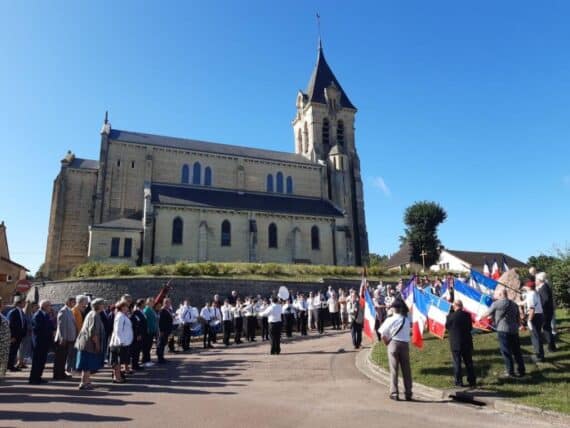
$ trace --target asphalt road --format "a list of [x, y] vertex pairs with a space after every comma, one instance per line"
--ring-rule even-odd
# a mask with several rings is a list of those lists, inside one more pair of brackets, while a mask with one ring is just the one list
[[[130, 425], [140, 427], [186, 426], [191, 427], [281, 427], [285, 428], [381, 426], [392, 427], [499, 427], [534, 428], [552, 426], [549, 422], [499, 413], [490, 409], [444, 401], [419, 400], [412, 402], [396, 402], [389, 400], [386, 388], [362, 375], [355, 367], [356, 352], [352, 349], [349, 333], [328, 333], [283, 343], [281, 356], [271, 356], [267, 342], [225, 348], [220, 345], [206, 352], [196, 348], [189, 354], [167, 355], [171, 362], [133, 375], [127, 384], [115, 385], [110, 382], [110, 372], [107, 368], [94, 378], [98, 389], [91, 391], [78, 391], [76, 382], [51, 382], [44, 386], [29, 386], [25, 374], [9, 375], [0, 385], [0, 427], [41, 425], [52, 427], [79, 423], [83, 426], [100, 425]], [[46, 375], [52, 375], [49, 366]]]

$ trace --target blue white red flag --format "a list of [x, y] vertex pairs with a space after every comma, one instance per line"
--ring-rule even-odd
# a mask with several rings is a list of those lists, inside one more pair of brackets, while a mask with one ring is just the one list
[[491, 277], [491, 274], [489, 265], [487, 260], [486, 258], [484, 259], [483, 272], [484, 276], [489, 277]]
[[463, 304], [463, 309], [471, 315], [473, 322], [473, 327], [484, 330], [491, 330], [491, 322], [490, 318], [480, 319], [481, 315], [486, 312], [492, 303], [492, 297], [475, 289], [462, 281], [456, 279], [454, 283], [454, 296], [455, 300], [461, 300]]
[[418, 348], [423, 348], [423, 333], [427, 322], [427, 318], [429, 303], [424, 292], [413, 286], [413, 303], [411, 311], [412, 319], [412, 335], [411, 342]]
[[451, 309], [451, 305], [448, 301], [430, 293], [425, 293], [429, 301], [429, 305], [427, 314], [428, 326], [428, 331], [443, 340], [445, 334], [447, 317]]
[[373, 342], [375, 335], [374, 330], [376, 318], [376, 313], [373, 301], [367, 288], [364, 292], [364, 298], [365, 302], [364, 307], [364, 321], [363, 330], [365, 335]]
[[503, 255], [502, 259], [503, 271], [503, 272], [507, 272], [509, 269], [509, 267], [506, 260], [505, 256]]
[[488, 295], [493, 296], [495, 290], [498, 284], [496, 280], [488, 277], [473, 269], [471, 269], [470, 274], [470, 285], [477, 290]]
[[495, 279], [496, 281], [501, 275], [501, 273], [496, 259], [494, 259], [494, 262], [492, 268], [491, 278]]
[[412, 310], [413, 303], [413, 299], [414, 297], [413, 292], [415, 288], [416, 280], [416, 275], [413, 275], [409, 280], [404, 287], [401, 292], [402, 297], [408, 307], [409, 310]]
[[423, 348], [423, 333], [426, 326], [431, 333], [440, 338], [443, 338], [445, 334], [447, 316], [451, 308], [451, 304], [443, 299], [433, 294], [424, 292], [414, 286], [413, 293], [412, 322], [412, 344], [419, 348]]

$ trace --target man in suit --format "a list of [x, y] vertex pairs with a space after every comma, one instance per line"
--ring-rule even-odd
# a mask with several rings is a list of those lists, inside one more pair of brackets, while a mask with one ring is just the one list
[[171, 302], [169, 298], [165, 298], [163, 306], [159, 313], [159, 334], [156, 351], [157, 355], [158, 363], [162, 364], [166, 363], [164, 356], [164, 351], [168, 341], [168, 339], [173, 330], [173, 322]]
[[457, 386], [463, 386], [462, 363], [462, 359], [467, 372], [467, 380], [470, 387], [476, 387], [476, 380], [472, 358], [473, 344], [471, 332], [472, 330], [472, 321], [471, 316], [467, 312], [463, 311], [463, 304], [460, 300], [456, 300], [453, 305], [454, 311], [448, 315], [446, 325], [448, 332], [451, 351], [453, 360], [455, 384]]
[[55, 356], [53, 368], [53, 380], [61, 380], [70, 379], [71, 375], [66, 374], [65, 370], [67, 358], [70, 350], [73, 346], [78, 333], [76, 329], [75, 319], [71, 310], [75, 305], [76, 301], [75, 297], [69, 297], [64, 305], [57, 314], [57, 327], [55, 339]]
[[543, 332], [544, 338], [550, 352], [556, 351], [556, 346], [552, 329], [552, 322], [554, 315], [554, 302], [551, 288], [546, 279], [546, 274], [543, 272], [539, 272], [536, 276], [536, 287], [543, 309]]
[[27, 333], [27, 321], [23, 309], [26, 300], [21, 296], [14, 296], [14, 308], [8, 313], [8, 317], [11, 335], [10, 344], [8, 364], [7, 366], [9, 371], [16, 372], [22, 370], [15, 366], [18, 350], [22, 341]]
[[40, 309], [34, 315], [32, 319], [32, 365], [29, 380], [29, 384], [39, 384], [48, 382], [41, 379], [45, 366], [48, 352], [54, 339], [54, 327], [50, 319], [49, 314], [51, 307], [50, 301], [43, 299], [40, 303]]
[[140, 359], [140, 355], [143, 349], [144, 340], [147, 333], [147, 325], [146, 318], [143, 312], [145, 305], [145, 299], [138, 299], [133, 312], [130, 318], [133, 330], [133, 342], [130, 350], [131, 352], [131, 362], [133, 370], [139, 371], [144, 369], [139, 363]]

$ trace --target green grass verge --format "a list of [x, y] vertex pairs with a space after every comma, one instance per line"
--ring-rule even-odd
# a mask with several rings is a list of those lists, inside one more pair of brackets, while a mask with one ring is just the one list
[[[531, 362], [532, 346], [527, 332], [521, 333], [521, 341], [528, 375], [521, 379], [500, 379], [505, 370], [502, 357], [499, 352], [497, 336], [493, 333], [483, 333], [474, 335], [474, 362], [478, 383], [484, 389], [496, 391], [502, 396], [527, 405], [570, 414], [570, 312], [561, 309], [557, 312], [558, 324], [558, 352], [546, 354], [546, 362], [538, 365]], [[422, 384], [439, 388], [450, 388], [453, 384], [453, 372], [448, 340], [440, 340], [426, 332], [423, 351], [411, 346], [410, 356], [413, 380]], [[371, 357], [375, 363], [387, 369], [388, 365], [385, 346], [377, 343], [374, 348]]]

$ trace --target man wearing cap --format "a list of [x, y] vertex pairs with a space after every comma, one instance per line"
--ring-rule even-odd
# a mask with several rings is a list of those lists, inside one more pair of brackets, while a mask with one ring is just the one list
[[42, 300], [39, 304], [40, 308], [34, 315], [32, 319], [32, 365], [29, 378], [29, 384], [39, 384], [48, 382], [41, 379], [45, 366], [48, 352], [53, 341], [54, 327], [50, 319], [49, 314], [51, 307], [51, 302], [48, 300]]
[[14, 308], [8, 313], [8, 317], [11, 335], [10, 344], [8, 364], [8, 370], [12, 372], [22, 371], [15, 366], [18, 350], [22, 341], [26, 335], [28, 327], [26, 317], [23, 310], [25, 303], [25, 299], [21, 296], [14, 296]]

